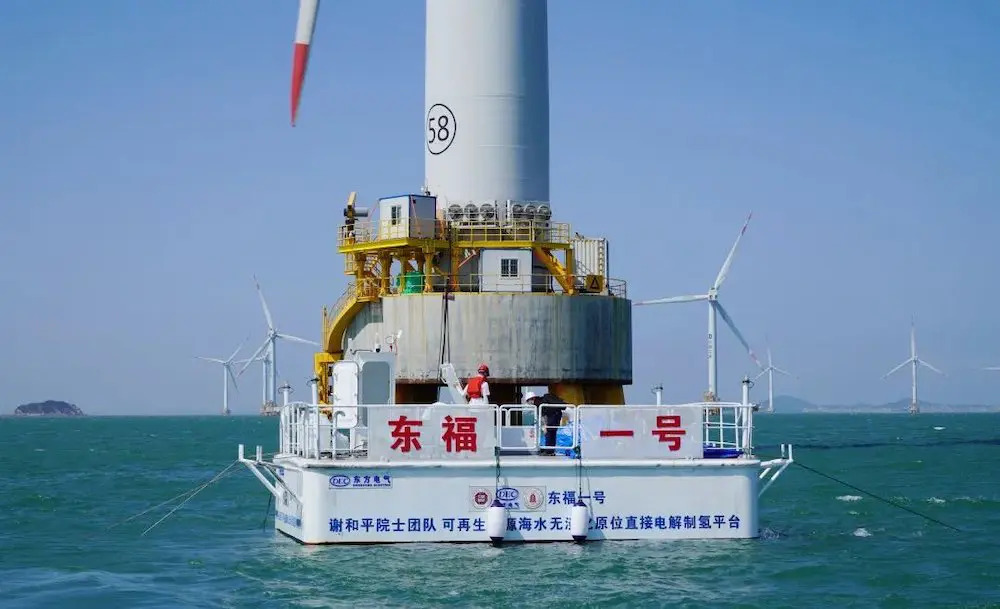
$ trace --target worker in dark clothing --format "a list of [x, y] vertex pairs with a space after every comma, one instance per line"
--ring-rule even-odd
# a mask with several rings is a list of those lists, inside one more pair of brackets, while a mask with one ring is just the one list
[[524, 403], [536, 406], [543, 405], [540, 409], [540, 415], [543, 423], [544, 435], [543, 447], [539, 451], [539, 455], [555, 455], [554, 448], [556, 444], [558, 430], [564, 410], [569, 406], [565, 401], [550, 393], [539, 396], [533, 392], [529, 392], [525, 395]]

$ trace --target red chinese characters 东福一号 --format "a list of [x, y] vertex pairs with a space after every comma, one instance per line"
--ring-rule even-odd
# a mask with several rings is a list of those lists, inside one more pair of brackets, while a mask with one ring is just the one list
[[686, 430], [682, 427], [680, 415], [660, 415], [656, 417], [656, 427], [652, 432], [653, 435], [658, 437], [659, 442], [668, 444], [667, 449], [673, 452], [680, 450], [682, 436], [686, 435]]
[[442, 436], [446, 452], [477, 452], [477, 434], [476, 429], [477, 417], [453, 417], [449, 415], [443, 418], [442, 426], [445, 430]]
[[389, 425], [393, 427], [390, 436], [396, 440], [391, 446], [391, 450], [398, 450], [406, 454], [412, 450], [420, 451], [422, 447], [419, 438], [421, 432], [413, 427], [423, 426], [423, 422], [419, 420], [409, 419], [403, 414], [397, 419], [388, 421]]

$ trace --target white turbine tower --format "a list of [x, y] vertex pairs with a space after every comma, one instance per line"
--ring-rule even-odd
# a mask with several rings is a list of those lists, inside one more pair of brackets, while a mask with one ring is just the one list
[[278, 332], [274, 325], [272, 317], [256, 276], [253, 277], [267, 324], [267, 334], [264, 342], [240, 371], [238, 375], [242, 374], [251, 363], [263, 355], [265, 362], [265, 374], [270, 373], [265, 379], [265, 404], [277, 404], [277, 378], [276, 345], [278, 339], [318, 346], [317, 342]]
[[708, 390], [704, 397], [705, 401], [717, 401], [717, 322], [716, 315], [719, 315], [744, 347], [758, 367], [762, 367], [750, 346], [744, 338], [722, 305], [718, 301], [718, 291], [728, 274], [741, 239], [746, 231], [752, 216], [752, 212], [747, 218], [720, 271], [707, 294], [682, 296], [636, 302], [634, 306], [700, 301], [709, 301], [708, 334]]
[[223, 415], [228, 415], [232, 412], [229, 407], [229, 384], [231, 380], [234, 389], [238, 390], [236, 379], [232, 372], [232, 366], [235, 364], [248, 363], [254, 359], [246, 360], [234, 361], [234, 359], [247, 340], [245, 338], [228, 358], [224, 360], [222, 359], [196, 356], [197, 359], [221, 364], [223, 368]]
[[773, 403], [774, 399], [773, 386], [773, 373], [776, 372], [791, 377], [790, 373], [773, 365], [771, 350], [769, 344], [767, 346], [767, 366], [760, 371], [754, 379], [755, 381], [766, 373], [768, 376], [768, 404], [767, 413], [774, 413], [774, 408]]
[[944, 375], [944, 373], [918, 357], [916, 348], [915, 327], [913, 320], [911, 318], [911, 354], [909, 358], [885, 374], [881, 379], [885, 379], [902, 368], [909, 364], [911, 367], [911, 403], [909, 409], [909, 414], [915, 414], [919, 413], [919, 409], [917, 387], [917, 371], [918, 363], [939, 374]]

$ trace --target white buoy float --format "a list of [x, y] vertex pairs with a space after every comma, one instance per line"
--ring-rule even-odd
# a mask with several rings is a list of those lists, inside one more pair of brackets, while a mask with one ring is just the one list
[[500, 500], [495, 498], [487, 511], [487, 532], [493, 545], [498, 546], [502, 544], [506, 530], [506, 508]]
[[570, 530], [573, 540], [578, 543], [582, 543], [586, 541], [588, 535], [589, 523], [589, 513], [588, 506], [584, 503], [582, 499], [578, 499], [571, 509], [570, 522]]

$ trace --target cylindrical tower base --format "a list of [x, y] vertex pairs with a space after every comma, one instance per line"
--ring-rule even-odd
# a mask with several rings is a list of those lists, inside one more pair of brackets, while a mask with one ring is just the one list
[[446, 301], [441, 293], [390, 295], [365, 306], [350, 323], [344, 337], [358, 348], [371, 348], [381, 338], [402, 332], [397, 345], [396, 377], [400, 386], [441, 384], [440, 363], [449, 360], [462, 381], [473, 376], [482, 362], [491, 369], [491, 386], [552, 386], [559, 392], [612, 399], [616, 390], [586, 388], [619, 387], [632, 383], [631, 301], [611, 296], [532, 293], [456, 293]]

